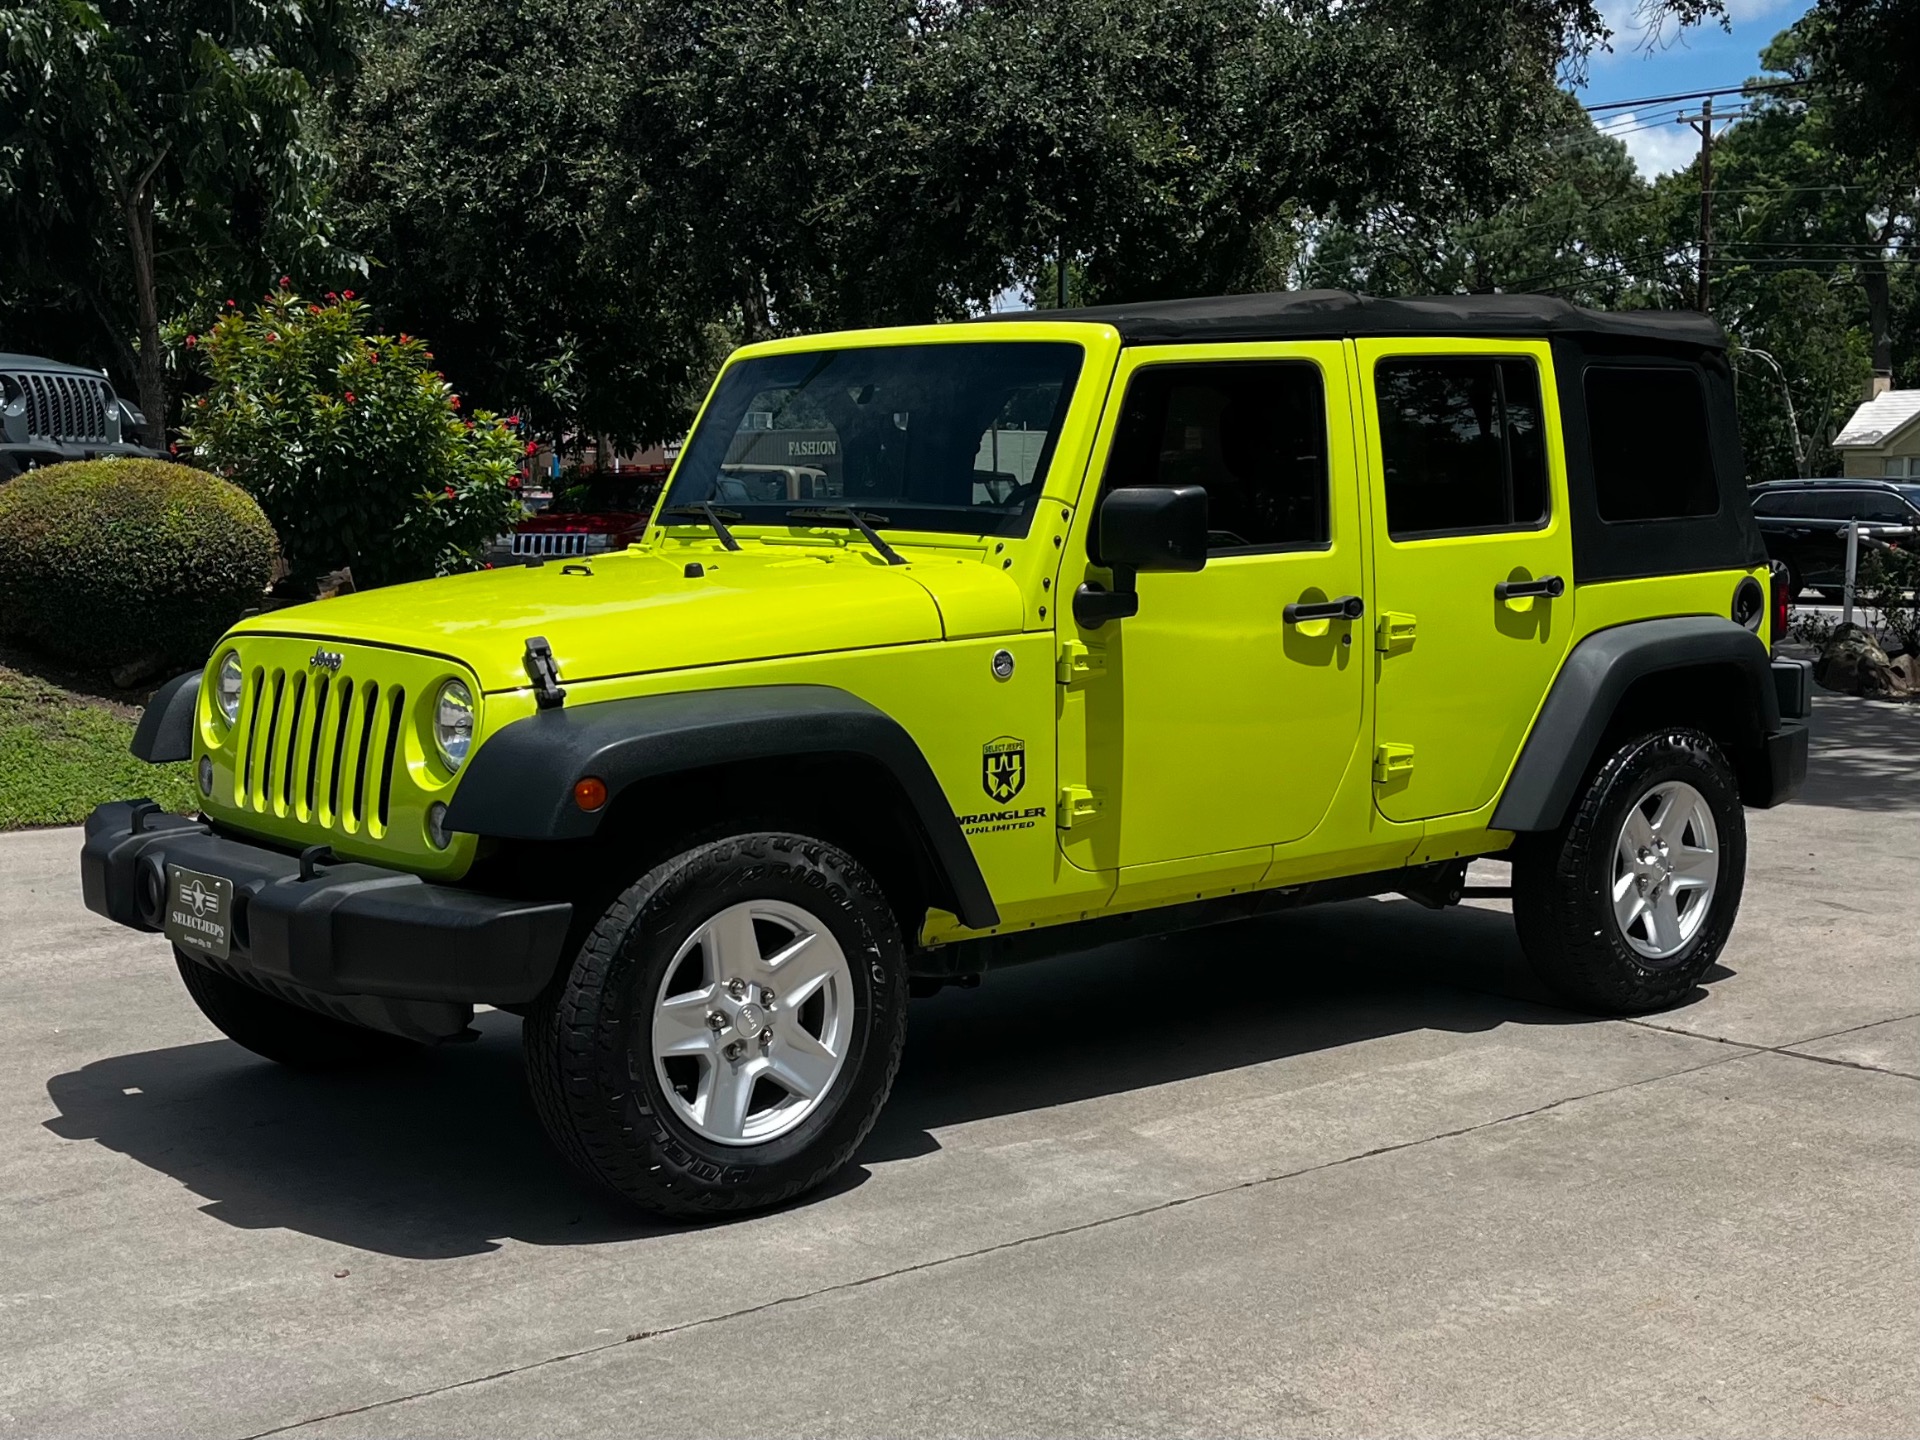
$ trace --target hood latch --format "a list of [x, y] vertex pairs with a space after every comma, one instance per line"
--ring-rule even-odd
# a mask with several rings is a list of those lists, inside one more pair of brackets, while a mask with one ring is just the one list
[[537, 706], [542, 709], [557, 708], [563, 704], [566, 692], [560, 685], [558, 667], [548, 642], [542, 635], [526, 639], [523, 663], [533, 683]]

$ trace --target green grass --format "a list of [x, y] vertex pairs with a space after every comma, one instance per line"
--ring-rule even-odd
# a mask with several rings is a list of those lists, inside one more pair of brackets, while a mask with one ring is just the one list
[[197, 807], [189, 764], [149, 765], [128, 753], [134, 723], [107, 701], [71, 692], [11, 669], [0, 667], [0, 830], [81, 822], [95, 805], [109, 800], [148, 797], [170, 810], [189, 813]]

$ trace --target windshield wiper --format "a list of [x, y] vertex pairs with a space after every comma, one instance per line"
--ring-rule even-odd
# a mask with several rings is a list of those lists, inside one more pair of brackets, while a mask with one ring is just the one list
[[856, 511], [850, 508], [835, 507], [831, 508], [798, 508], [787, 511], [787, 519], [799, 520], [837, 522], [858, 530], [883, 557], [891, 567], [908, 563], [874, 530], [873, 525], [890, 523], [886, 516]]
[[702, 520], [712, 528], [726, 550], [738, 551], [742, 548], [727, 526], [726, 521], [738, 521], [744, 518], [740, 512], [727, 509], [718, 509], [709, 502], [703, 501], [670, 507], [662, 511], [662, 517], [684, 517]]

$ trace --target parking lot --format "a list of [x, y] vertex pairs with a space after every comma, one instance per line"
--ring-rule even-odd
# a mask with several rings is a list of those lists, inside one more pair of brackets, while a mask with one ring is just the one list
[[284, 1073], [218, 1037], [185, 997], [162, 942], [116, 929], [79, 905], [75, 830], [0, 835], [0, 1432], [25, 1434], [1126, 1434], [1913, 1435], [1920, 1420], [1920, 708], [1821, 699], [1811, 780], [1795, 805], [1752, 815], [1744, 914], [1710, 989], [1682, 1008], [1638, 1022], [1597, 1022], [1545, 1004], [1496, 903], [1436, 915], [1404, 900], [1360, 902], [1030, 966], [918, 1004], [896, 1095], [853, 1171], [826, 1194], [761, 1219], [676, 1228], [618, 1212], [573, 1183], [548, 1152], [521, 1088], [517, 1020], [483, 1014], [482, 1039], [387, 1073], [328, 1078]]

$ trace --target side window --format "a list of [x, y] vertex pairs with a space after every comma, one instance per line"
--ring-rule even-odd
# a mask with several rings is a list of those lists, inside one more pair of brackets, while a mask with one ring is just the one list
[[1380, 361], [1375, 369], [1389, 537], [1397, 541], [1438, 534], [1535, 528], [1547, 519], [1548, 478], [1545, 431], [1538, 370], [1530, 360], [1459, 356]]
[[1908, 507], [1898, 496], [1885, 492], [1853, 492], [1852, 497], [1856, 503], [1852, 507], [1852, 517], [1878, 522], [1904, 523], [1909, 517]]
[[1704, 390], [1694, 369], [1670, 366], [1595, 366], [1587, 367], [1584, 379], [1597, 507], [1603, 521], [1628, 522], [1711, 516], [1719, 509]]
[[1751, 509], [1756, 516], [1790, 516], [1795, 514], [1803, 502], [1797, 492], [1767, 492], [1753, 498]]
[[1130, 380], [1115, 433], [1104, 487], [1201, 485], [1207, 492], [1212, 553], [1284, 548], [1325, 547], [1330, 541], [1330, 494], [1325, 391], [1319, 367], [1304, 361], [1171, 364], [1142, 368]]
[[1855, 492], [1828, 489], [1812, 493], [1803, 513], [1814, 518], [1844, 521], [1855, 518], [1860, 507], [1856, 503], [1857, 496]]

